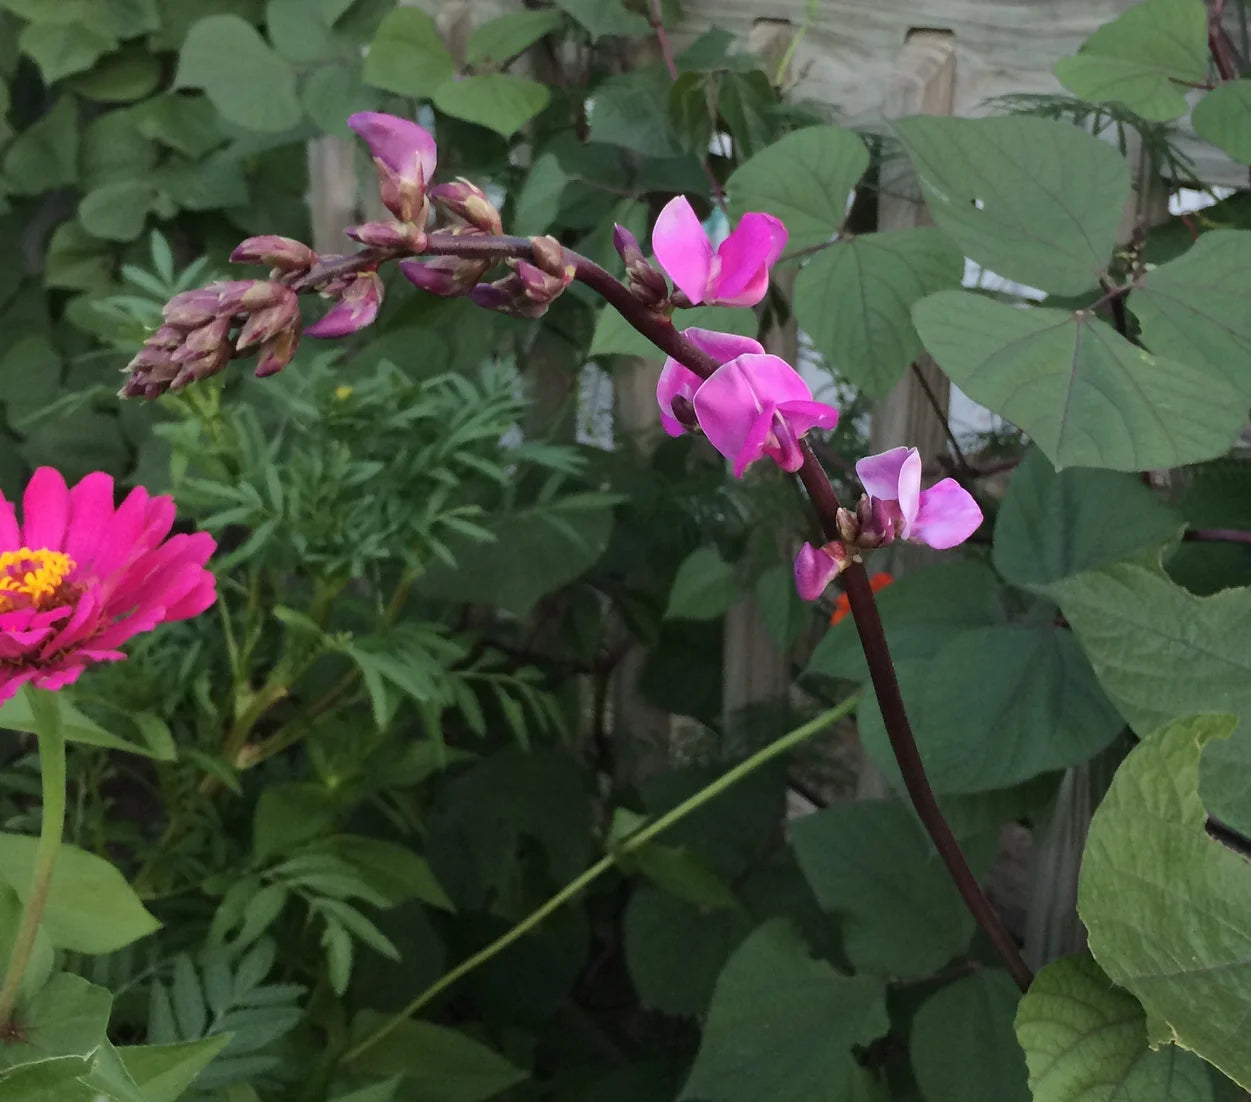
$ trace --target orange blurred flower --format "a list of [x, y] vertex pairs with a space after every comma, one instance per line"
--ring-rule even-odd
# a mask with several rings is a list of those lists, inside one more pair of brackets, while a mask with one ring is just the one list
[[[843, 591], [836, 600], [830, 622], [831, 626], [836, 625], [850, 613], [850, 604], [847, 594]], [[893, 582], [893, 576], [887, 572], [877, 572], [870, 577], [871, 590], [875, 593]]]

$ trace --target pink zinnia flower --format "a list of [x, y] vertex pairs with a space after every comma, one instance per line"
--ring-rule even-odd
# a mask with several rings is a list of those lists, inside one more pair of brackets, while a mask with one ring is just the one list
[[10, 698], [27, 681], [43, 689], [57, 689], [75, 680], [89, 663], [124, 659], [120, 644], [164, 621], [185, 619], [204, 611], [215, 600], [215, 578], [204, 565], [216, 544], [207, 533], [168, 536], [175, 514], [173, 499], [136, 488], [115, 509], [113, 479], [102, 471], [89, 474], [71, 489], [55, 469], [44, 467], [35, 472], [24, 493], [20, 527], [14, 506], [0, 495], [0, 701]]
[[922, 462], [916, 448], [898, 447], [880, 454], [863, 458], [856, 463], [856, 472], [873, 504], [884, 506], [875, 511], [887, 515], [891, 529], [885, 542], [895, 538], [922, 543], [937, 549], [948, 549], [966, 541], [982, 523], [983, 516], [974, 498], [953, 479], [947, 477], [926, 490], [921, 489]]
[[784, 224], [773, 215], [755, 212], [745, 214], [736, 227], [714, 252], [705, 230], [685, 197], [677, 196], [663, 208], [653, 228], [652, 247], [656, 260], [692, 304], [720, 304], [738, 306], [751, 306], [759, 303], [767, 291], [770, 268], [784, 250], [788, 236]]

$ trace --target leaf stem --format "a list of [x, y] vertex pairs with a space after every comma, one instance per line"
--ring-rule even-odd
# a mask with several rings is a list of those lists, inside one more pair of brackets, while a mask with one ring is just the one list
[[851, 713], [858, 704], [858, 694], [853, 694], [838, 705], [773, 741], [670, 810], [629, 836], [525, 918], [477, 953], [463, 961], [416, 996], [411, 1002], [350, 1048], [341, 1059], [345, 1064], [356, 1060], [461, 978], [473, 971], [519, 939], [614, 866], [619, 858], [640, 848], [682, 819], [715, 798], [772, 759], [788, 751]]
[[41, 772], [42, 808], [41, 830], [36, 850], [31, 887], [27, 896], [0, 993], [0, 1032], [7, 1030], [20, 993], [21, 983], [30, 960], [49, 893], [56, 858], [62, 842], [66, 810], [66, 748], [59, 707], [51, 691], [39, 690], [28, 684], [24, 689], [36, 723]]

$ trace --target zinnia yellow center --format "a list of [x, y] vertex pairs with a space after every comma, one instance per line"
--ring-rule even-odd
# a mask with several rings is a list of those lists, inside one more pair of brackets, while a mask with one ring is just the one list
[[76, 563], [64, 552], [41, 549], [20, 548], [13, 551], [0, 552], [0, 612], [31, 607], [42, 610], [56, 605], [63, 596], [63, 587], [68, 575], [75, 569]]

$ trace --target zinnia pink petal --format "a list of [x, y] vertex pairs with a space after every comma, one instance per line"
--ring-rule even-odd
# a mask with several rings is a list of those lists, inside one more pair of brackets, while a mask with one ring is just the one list
[[907, 537], [937, 549], [948, 549], [965, 541], [981, 526], [983, 515], [974, 498], [953, 479], [947, 478], [920, 492], [918, 510]]
[[657, 261], [673, 282], [694, 305], [705, 301], [713, 265], [713, 251], [706, 233], [685, 196], [676, 196], [662, 209], [653, 228], [652, 248]]
[[396, 175], [410, 181], [415, 180], [415, 171], [420, 170], [422, 183], [428, 184], [434, 175], [437, 164], [437, 145], [432, 135], [416, 123], [393, 115], [377, 112], [358, 112], [348, 118], [347, 125], [365, 141], [374, 157], [381, 161]]
[[797, 592], [801, 599], [807, 601], [816, 601], [840, 571], [840, 566], [824, 549], [805, 542], [794, 560], [794, 575]]
[[0, 494], [0, 548], [9, 548], [18, 546], [21, 542], [21, 531], [16, 519], [15, 506]]
[[34, 550], [44, 549], [61, 550], [65, 535], [65, 529], [69, 514], [69, 491], [59, 471], [49, 467], [41, 467], [34, 472], [23, 497], [23, 529], [21, 545]]
[[69, 517], [64, 549], [81, 569], [88, 567], [93, 561], [97, 549], [105, 536], [115, 515], [113, 478], [105, 472], [93, 472], [85, 477], [69, 491]]
[[785, 248], [788, 234], [782, 221], [766, 213], [751, 212], [744, 215], [738, 225], [716, 251], [720, 261], [720, 270], [710, 289], [709, 300], [736, 306], [752, 306], [761, 301], [767, 291], [770, 268]]

